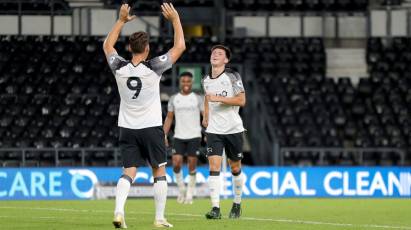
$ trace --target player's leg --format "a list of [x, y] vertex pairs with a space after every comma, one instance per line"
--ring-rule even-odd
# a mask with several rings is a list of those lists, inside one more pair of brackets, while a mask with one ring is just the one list
[[211, 134], [207, 134], [207, 153], [209, 164], [209, 169], [210, 173], [208, 181], [209, 185], [211, 202], [212, 204], [212, 210], [206, 214], [206, 219], [221, 219], [220, 204], [220, 191], [221, 183], [220, 174], [222, 158], [223, 147], [223, 143], [221, 139], [221, 135]]
[[175, 154], [172, 156], [173, 168], [173, 172], [176, 179], [176, 181], [178, 188], [179, 193], [177, 198], [177, 202], [179, 203], [183, 203], [185, 201], [184, 200], [186, 189], [184, 182], [182, 169], [183, 161], [183, 155], [179, 154]]
[[229, 218], [239, 218], [241, 215], [241, 201], [242, 193], [243, 189], [244, 179], [241, 169], [241, 160], [235, 160], [237, 161], [229, 160], [230, 168], [231, 166], [232, 178], [232, 182], [234, 190], [234, 198], [232, 208], [229, 215]]
[[190, 141], [187, 148], [188, 156], [187, 160], [189, 172], [189, 181], [187, 186], [187, 190], [185, 202], [187, 204], [192, 204], [193, 202], [193, 196], [195, 191], [196, 183], [196, 178], [197, 158], [197, 154], [198, 154], [201, 143], [201, 138], [197, 138], [190, 140]]
[[122, 156], [123, 174], [119, 179], [116, 188], [116, 195], [114, 215], [113, 225], [117, 228], [127, 228], [125, 221], [125, 213], [124, 209], [125, 205], [131, 185], [134, 180], [137, 171], [139, 147], [135, 141], [134, 135], [135, 135], [134, 131], [129, 129], [120, 128], [120, 138], [119, 142], [120, 148], [120, 152]]
[[175, 177], [179, 192], [177, 199], [178, 204], [179, 203], [183, 203], [185, 198], [186, 188], [184, 182], [184, 178], [182, 170], [183, 162], [183, 156], [185, 149], [185, 144], [183, 140], [178, 139], [174, 139], [173, 152], [172, 160], [173, 164], [173, 172]]
[[125, 214], [124, 209], [125, 205], [131, 185], [133, 182], [137, 171], [137, 167], [132, 167], [128, 168], [123, 168], [123, 173], [119, 180], [118, 180], [116, 188], [116, 194], [115, 207], [113, 225], [117, 228], [127, 228], [125, 221]]
[[243, 143], [242, 132], [237, 134], [233, 134], [227, 135], [225, 140], [227, 157], [228, 157], [232, 175], [232, 180], [234, 191], [234, 198], [232, 207], [228, 218], [239, 218], [241, 215], [241, 200], [244, 182], [244, 179], [241, 168], [241, 161], [243, 157], [242, 149]]
[[172, 227], [174, 226], [169, 223], [168, 223], [166, 219], [164, 214], [166, 205], [167, 197], [167, 192], [168, 188], [167, 183], [165, 169], [165, 165], [158, 167], [154, 167], [152, 168], [154, 180], [153, 189], [154, 193], [155, 207], [155, 217], [154, 226], [157, 227]]
[[187, 204], [192, 204], [193, 202], [193, 196], [195, 191], [196, 183], [196, 172], [197, 160], [197, 156], [188, 156], [187, 160], [188, 164], [189, 174], [189, 180], [188, 182], [186, 195], [184, 203]]
[[155, 127], [146, 129], [144, 134], [144, 138], [140, 138], [145, 142], [145, 149], [147, 152], [147, 159], [152, 167], [152, 171], [154, 179], [153, 189], [154, 193], [155, 211], [155, 216], [154, 227], [173, 227], [165, 218], [164, 214], [166, 205], [168, 185], [167, 184], [165, 167], [167, 163], [167, 156], [165, 144], [164, 139], [164, 133], [162, 127]]

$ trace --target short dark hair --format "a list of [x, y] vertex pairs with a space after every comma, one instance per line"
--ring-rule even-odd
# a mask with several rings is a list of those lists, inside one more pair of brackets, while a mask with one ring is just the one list
[[179, 79], [180, 78], [184, 76], [188, 76], [187, 77], [193, 78], [193, 74], [190, 72], [183, 72], [179, 75]]
[[227, 58], [229, 61], [231, 58], [231, 50], [226, 46], [219, 44], [218, 45], [214, 45], [211, 49], [211, 53], [212, 52], [216, 49], [220, 49], [224, 50]]
[[131, 51], [134, 54], [138, 54], [143, 53], [146, 47], [149, 43], [149, 37], [147, 33], [145, 32], [139, 31], [141, 32], [136, 32], [129, 36], [129, 43]]

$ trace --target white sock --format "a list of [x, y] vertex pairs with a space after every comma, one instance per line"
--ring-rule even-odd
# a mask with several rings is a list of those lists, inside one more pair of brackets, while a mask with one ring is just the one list
[[184, 183], [182, 170], [181, 169], [178, 173], [174, 172], [174, 175], [176, 179], [176, 181], [180, 194], [184, 193], [185, 189], [185, 185]]
[[210, 197], [211, 199], [212, 207], [220, 207], [220, 176], [212, 176], [210, 175], [208, 180], [209, 180]]
[[114, 214], [120, 214], [124, 216], [124, 208], [127, 198], [131, 185], [130, 181], [122, 177], [118, 180], [118, 181], [116, 189], [116, 194], [115, 209]]
[[243, 187], [244, 181], [243, 175], [240, 171], [240, 174], [236, 176], [233, 175], [233, 181], [234, 199], [234, 203], [239, 204], [241, 203], [241, 199]]
[[158, 181], [153, 184], [154, 194], [154, 195], [156, 214], [155, 216], [156, 220], [163, 220], [165, 219], [164, 214], [166, 204], [167, 196], [167, 191], [168, 187], [167, 182], [166, 180], [161, 180], [159, 181]]
[[186, 197], [189, 199], [192, 199], [194, 192], [196, 184], [196, 174], [194, 173], [195, 174], [190, 174], [189, 176], [189, 180], [187, 188], [187, 193]]

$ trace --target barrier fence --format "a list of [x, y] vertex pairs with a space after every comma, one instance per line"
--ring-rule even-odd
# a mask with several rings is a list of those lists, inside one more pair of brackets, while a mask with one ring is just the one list
[[[305, 168], [293, 167], [244, 167], [242, 171], [245, 178], [243, 193], [244, 198], [269, 198], [304, 197], [351, 198], [357, 197], [366, 198], [406, 198], [411, 199], [411, 167], [309, 167]], [[71, 199], [88, 199], [101, 198], [97, 192], [105, 191], [103, 198], [114, 197], [114, 187], [121, 173], [121, 168], [96, 168], [0, 168], [0, 200], [39, 200], [44, 199], [48, 200]], [[147, 167], [139, 168], [133, 187], [135, 192], [133, 196], [142, 197], [152, 196], [152, 189], [148, 187], [152, 182], [151, 169]], [[197, 195], [204, 196], [208, 194], [207, 185], [208, 167], [199, 167], [197, 175]], [[231, 177], [231, 172], [222, 173], [221, 195], [228, 198], [233, 196]], [[167, 179], [170, 184], [175, 182], [172, 172], [172, 167], [167, 167]], [[168, 195], [175, 195], [175, 191], [171, 188]], [[185, 180], [188, 180], [187, 171], [184, 170]]]

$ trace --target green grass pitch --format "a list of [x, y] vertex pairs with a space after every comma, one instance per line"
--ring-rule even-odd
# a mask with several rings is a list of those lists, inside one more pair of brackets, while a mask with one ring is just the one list
[[[177, 204], [175, 199], [169, 199], [167, 205], [167, 219], [174, 225], [174, 229], [191, 229], [195, 230], [210, 229], [251, 229], [255, 230], [272, 229], [411, 229], [411, 199], [279, 199], [243, 199], [243, 217], [238, 220], [232, 220], [227, 218], [231, 205], [231, 200], [222, 200], [222, 207], [223, 220], [206, 220], [204, 215], [210, 208], [209, 199], [196, 199], [193, 205], [187, 205]], [[32, 230], [41, 229], [114, 229], [111, 223], [113, 215], [114, 200], [99, 200], [95, 201], [0, 201], [0, 229], [28, 229]], [[130, 199], [126, 206], [126, 220], [129, 229], [153, 229], [152, 225], [154, 216], [154, 204], [152, 199]]]

